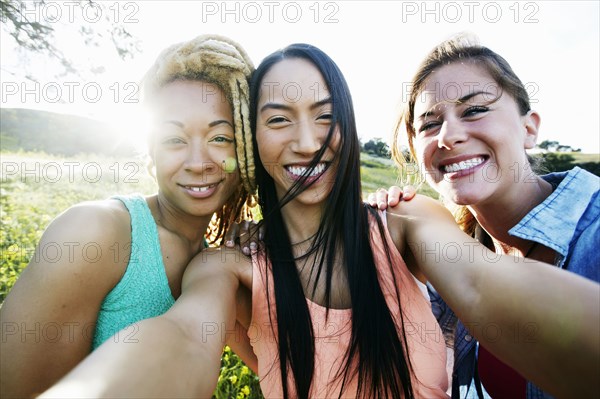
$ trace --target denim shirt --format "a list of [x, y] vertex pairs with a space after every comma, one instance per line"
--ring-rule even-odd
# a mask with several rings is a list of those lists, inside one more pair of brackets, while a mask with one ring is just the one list
[[[576, 167], [570, 171], [540, 176], [555, 187], [553, 193], [542, 203], [530, 211], [520, 222], [509, 231], [510, 235], [537, 242], [556, 251], [555, 265], [597, 282], [599, 281], [600, 250], [598, 251], [600, 228], [600, 178], [582, 169]], [[437, 293], [434, 288], [428, 285], [433, 312], [440, 325], [448, 347], [454, 348], [454, 363], [452, 377], [452, 398], [476, 398], [480, 397], [477, 391], [481, 389], [481, 394], [485, 399], [490, 397], [482, 388], [477, 375], [477, 353], [478, 343]], [[548, 399], [553, 397], [536, 387], [532, 382], [527, 382], [527, 399]]]

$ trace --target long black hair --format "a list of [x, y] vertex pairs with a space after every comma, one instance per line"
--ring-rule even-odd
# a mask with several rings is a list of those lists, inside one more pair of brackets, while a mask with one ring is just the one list
[[[351, 96], [346, 82], [340, 70], [330, 57], [316, 47], [305, 44], [293, 44], [266, 57], [253, 74], [250, 89], [250, 119], [252, 128], [259, 201], [266, 226], [264, 240], [266, 255], [271, 264], [276, 312], [279, 361], [284, 397], [289, 397], [288, 374], [291, 368], [296, 395], [300, 398], [309, 398], [313, 378], [315, 350], [313, 326], [289, 236], [280, 209], [311, 184], [303, 184], [314, 168], [320, 161], [333, 136], [335, 128], [340, 132], [340, 142], [333, 164], [337, 165], [337, 175], [326, 203], [321, 222], [308, 254], [316, 254], [311, 273], [316, 273], [313, 294], [320, 279], [325, 278], [325, 308], [330, 308], [332, 274], [335, 257], [342, 253], [351, 301], [352, 334], [343, 364], [336, 376], [341, 379], [341, 395], [345, 383], [358, 375], [358, 397], [377, 397], [412, 398], [411, 371], [402, 319], [396, 324], [388, 306], [378, 280], [378, 274], [370, 242], [369, 213], [375, 217], [381, 237], [385, 237], [383, 224], [377, 213], [363, 204], [361, 197], [360, 164], [360, 150]], [[307, 60], [319, 70], [328, 88], [332, 104], [332, 120], [328, 136], [301, 179], [295, 183], [280, 200], [277, 196], [274, 181], [260, 161], [256, 139], [257, 109], [261, 83], [266, 73], [278, 62], [291, 58]], [[396, 296], [400, 304], [399, 293], [396, 288]], [[391, 261], [388, 254], [388, 263], [391, 269]]]

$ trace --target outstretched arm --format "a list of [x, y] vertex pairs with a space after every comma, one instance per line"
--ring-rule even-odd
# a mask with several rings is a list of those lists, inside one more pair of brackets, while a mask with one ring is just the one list
[[0, 323], [2, 330], [0, 345], [0, 397], [8, 399], [30, 397], [45, 390], [65, 375], [90, 353], [98, 314], [103, 299], [118, 282], [126, 268], [131, 244], [129, 213], [119, 201], [109, 200], [82, 204], [72, 207], [54, 220], [44, 233], [30, 261], [0, 309]]
[[238, 272], [240, 267], [239, 262], [248, 262], [244, 256], [235, 256], [238, 262], [226, 262], [219, 250], [203, 252], [194, 258], [186, 270], [182, 285], [182, 294], [173, 307], [162, 316], [139, 322], [136, 336], [132, 337], [135, 342], [121, 342], [109, 339], [57, 384], [40, 397], [46, 398], [103, 397], [210, 397], [216, 387], [220, 364], [220, 359], [227, 333], [235, 331], [236, 319], [236, 294], [240, 284]]
[[403, 202], [390, 210], [389, 217], [402, 219], [400, 224], [409, 249], [420, 269], [473, 335], [495, 355], [518, 371], [524, 376], [552, 394], [561, 397], [590, 397], [598, 395], [597, 376], [599, 372], [600, 342], [600, 285], [582, 277], [546, 264], [528, 259], [497, 255], [461, 231], [448, 211], [433, 200], [420, 196], [409, 202]]

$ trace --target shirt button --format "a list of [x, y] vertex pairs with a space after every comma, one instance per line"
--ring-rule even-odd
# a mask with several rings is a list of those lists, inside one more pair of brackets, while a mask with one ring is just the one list
[[468, 335], [465, 335], [464, 339], [468, 342], [470, 342], [471, 341], [473, 337], [472, 336], [467, 334]]

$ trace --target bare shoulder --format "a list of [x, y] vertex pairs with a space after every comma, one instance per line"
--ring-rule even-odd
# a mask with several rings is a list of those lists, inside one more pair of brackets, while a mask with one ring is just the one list
[[70, 286], [70, 290], [74, 290], [74, 284], [79, 287], [96, 286], [95, 291], [105, 292], [114, 286], [123, 274], [129, 258], [121, 253], [116, 257], [117, 249], [127, 248], [131, 241], [130, 217], [124, 206], [118, 200], [106, 200], [78, 204], [68, 209], [52, 221], [44, 233], [28, 266], [18, 280], [35, 280], [51, 282], [58, 285]]
[[110, 199], [106, 200], [84, 202], [73, 206], [61, 214], [51, 223], [46, 232], [52, 234], [64, 234], [68, 235], [73, 234], [88, 238], [95, 238], [100, 240], [107, 239], [113, 241], [116, 239], [130, 239], [130, 217], [129, 213], [121, 201]]

